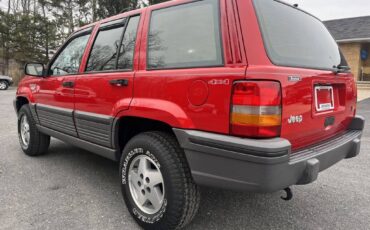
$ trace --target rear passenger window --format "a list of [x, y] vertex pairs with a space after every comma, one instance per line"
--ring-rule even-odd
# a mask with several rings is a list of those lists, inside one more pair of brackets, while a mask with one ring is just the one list
[[117, 48], [118, 49], [123, 31], [123, 26], [119, 26], [119, 27], [111, 29], [103, 30], [99, 31], [93, 46], [88, 62], [87, 66], [86, 71], [101, 71], [112, 70], [116, 69]]
[[139, 16], [135, 16], [135, 17], [130, 18], [130, 20], [125, 31], [125, 35], [124, 35], [119, 54], [118, 63], [117, 69], [132, 69], [133, 65], [134, 52], [138, 25], [140, 17]]
[[148, 69], [181, 68], [200, 67], [219, 66], [223, 64], [221, 48], [221, 41], [218, 0], [204, 0], [153, 11], [151, 18], [149, 35], [148, 40]]
[[[116, 21], [106, 23], [102, 25], [93, 45], [88, 62], [86, 69], [86, 72], [97, 71], [106, 71], [120, 69], [132, 69], [133, 65], [133, 61], [136, 38], [137, 29], [139, 21], [140, 16], [135, 16], [130, 18], [128, 22], [121, 19]], [[122, 36], [123, 32], [124, 34], [123, 38]]]

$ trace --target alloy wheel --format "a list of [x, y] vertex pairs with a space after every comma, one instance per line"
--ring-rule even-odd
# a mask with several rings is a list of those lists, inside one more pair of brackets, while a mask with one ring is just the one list
[[132, 160], [129, 170], [128, 176], [130, 193], [134, 201], [141, 211], [147, 214], [154, 214], [158, 212], [161, 208], [164, 200], [165, 191], [164, 186], [164, 182], [162, 174], [160, 170], [160, 166], [154, 161], [146, 155], [140, 155]]
[[0, 84], [0, 90], [2, 90], [6, 89], [7, 86], [5, 82], [3, 81], [1, 81]]
[[26, 115], [23, 115], [21, 118], [20, 130], [21, 140], [23, 145], [27, 148], [29, 144], [30, 140], [30, 126]]

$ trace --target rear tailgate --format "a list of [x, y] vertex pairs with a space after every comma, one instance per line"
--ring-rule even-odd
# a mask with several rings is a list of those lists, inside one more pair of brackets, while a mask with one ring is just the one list
[[[282, 88], [282, 109], [281, 136], [289, 140], [292, 144], [294, 150], [319, 142], [340, 134], [346, 130], [355, 114], [357, 93], [353, 75], [345, 72], [347, 68], [347, 62], [341, 53], [337, 44], [322, 22], [317, 18], [298, 8], [276, 0], [252, 0], [259, 26], [260, 34], [255, 36], [253, 40], [263, 39], [263, 52], [269, 58], [264, 60], [263, 55], [258, 56], [253, 53], [248, 53], [249, 66], [247, 72], [247, 79], [259, 79], [279, 81]], [[249, 36], [246, 44], [251, 43], [253, 38]], [[251, 50], [250, 46], [246, 47]]]
[[[347, 129], [356, 112], [356, 104], [357, 98], [356, 85], [352, 74], [346, 73], [335, 74], [330, 71], [325, 71], [283, 67], [249, 67], [246, 76], [247, 80], [272, 80], [280, 82], [282, 90], [282, 114], [281, 137], [288, 139], [291, 143], [294, 150], [311, 145], [318, 142], [323, 141], [332, 137], [339, 135]], [[332, 103], [330, 108], [328, 103]]]
[[297, 149], [329, 138], [339, 134], [346, 130], [352, 119], [355, 114], [356, 106], [356, 88], [355, 83], [351, 74], [343, 74], [337, 75], [326, 72], [317, 73], [313, 72], [312, 73], [298, 74], [283, 76], [287, 81], [281, 81], [283, 94], [282, 125], [281, 136], [288, 139], [293, 144], [293, 149]]

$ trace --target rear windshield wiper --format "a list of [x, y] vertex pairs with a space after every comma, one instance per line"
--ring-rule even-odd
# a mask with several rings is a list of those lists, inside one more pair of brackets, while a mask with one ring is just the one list
[[346, 73], [350, 71], [352, 69], [348, 66], [344, 65], [339, 65], [337, 66], [333, 66], [335, 70], [336, 73]]

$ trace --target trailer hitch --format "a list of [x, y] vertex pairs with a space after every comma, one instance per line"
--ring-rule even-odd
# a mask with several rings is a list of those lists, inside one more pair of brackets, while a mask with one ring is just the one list
[[283, 190], [286, 192], [286, 197], [282, 196], [281, 195], [281, 199], [286, 200], [284, 201], [288, 201], [292, 199], [293, 198], [293, 194], [291, 188], [288, 187]]

